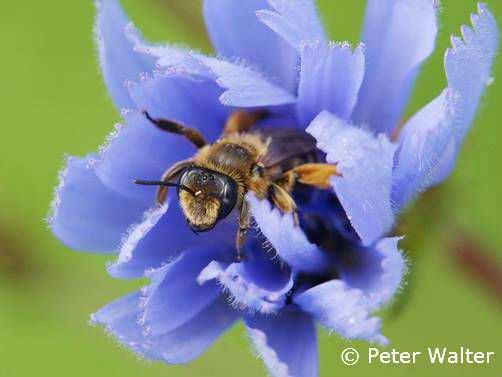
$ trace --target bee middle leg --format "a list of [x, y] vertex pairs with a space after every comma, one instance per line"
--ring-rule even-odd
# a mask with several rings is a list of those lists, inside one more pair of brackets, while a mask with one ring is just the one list
[[239, 262], [243, 261], [242, 249], [244, 245], [246, 237], [247, 232], [250, 226], [251, 220], [251, 215], [250, 211], [249, 206], [246, 200], [244, 200], [240, 208], [238, 223], [239, 227], [236, 237], [236, 241], [235, 245], [237, 254], [236, 255], [236, 261]]
[[281, 183], [284, 184], [284, 181], [277, 183], [272, 183], [269, 187], [269, 198], [276, 207], [282, 212], [286, 214], [293, 214], [294, 224], [297, 225], [299, 224], [299, 220], [298, 215], [296, 204], [290, 193], [286, 188], [281, 185]]
[[259, 121], [265, 118], [267, 112], [263, 111], [248, 112], [240, 110], [232, 113], [227, 120], [225, 125], [223, 134], [226, 135], [234, 133], [242, 133], [246, 132], [251, 128]]
[[337, 169], [336, 165], [321, 163], [306, 163], [298, 166], [286, 172], [280, 177], [270, 186], [269, 193], [270, 198], [274, 204], [284, 213], [293, 213], [295, 225], [299, 225], [299, 220], [296, 205], [290, 193], [292, 192], [296, 183], [300, 183], [323, 189], [329, 188], [329, 179], [334, 175], [341, 176]]

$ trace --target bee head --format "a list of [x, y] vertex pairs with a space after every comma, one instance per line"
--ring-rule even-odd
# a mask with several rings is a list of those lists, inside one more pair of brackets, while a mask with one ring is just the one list
[[195, 232], [202, 232], [210, 230], [215, 226], [218, 221], [225, 218], [231, 213], [237, 202], [238, 196], [238, 187], [236, 182], [229, 176], [207, 169], [194, 166], [186, 169], [179, 178], [178, 187], [183, 187], [187, 189], [178, 189], [178, 195], [181, 207], [189, 225]]

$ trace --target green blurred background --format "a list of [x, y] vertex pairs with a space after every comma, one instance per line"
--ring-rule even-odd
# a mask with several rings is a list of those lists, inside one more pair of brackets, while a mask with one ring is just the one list
[[[83, 155], [96, 149], [119, 119], [108, 97], [98, 70], [92, 32], [94, 9], [92, 0], [62, 1], [33, 1], [3, 2], [0, 13], [0, 43], [3, 51], [0, 61], [0, 99], [2, 104], [0, 150], [0, 377], [51, 376], [121, 376], [265, 376], [261, 362], [251, 354], [242, 326], [238, 326], [220, 340], [203, 356], [188, 366], [169, 366], [144, 362], [120, 347], [100, 329], [88, 326], [88, 315], [107, 302], [134, 289], [142, 283], [113, 280], [105, 274], [104, 266], [108, 258], [71, 252], [53, 238], [44, 221], [65, 153]], [[488, 89], [474, 126], [463, 149], [454, 175], [446, 184], [423, 197], [401, 220], [400, 231], [409, 234], [403, 244], [413, 262], [409, 284], [393, 306], [385, 312], [384, 332], [392, 341], [392, 347], [409, 351], [422, 351], [428, 346], [469, 347], [473, 350], [498, 352], [493, 364], [486, 366], [431, 366], [424, 362], [411, 366], [370, 366], [364, 360], [356, 367], [344, 367], [339, 358], [341, 350], [351, 344], [365, 355], [367, 347], [364, 343], [350, 343], [321, 331], [320, 349], [321, 376], [502, 376], [502, 309], [500, 292], [502, 175], [500, 171], [502, 131], [499, 120], [502, 114], [502, 84], [497, 81]], [[152, 40], [180, 42], [211, 52], [201, 18], [199, 0], [123, 0], [124, 6], [140, 29]], [[442, 60], [450, 34], [459, 32], [460, 24], [469, 22], [469, 14], [477, 8], [474, 0], [443, 0], [441, 8], [441, 26], [436, 52], [424, 67], [408, 110], [410, 114], [438, 94], [445, 85]], [[318, 3], [332, 39], [357, 42], [364, 11], [364, 0], [342, 1], [322, 0]], [[464, 237], [474, 240], [474, 244], [461, 259], [452, 244], [464, 245]], [[502, 21], [502, 1], [488, 0], [489, 7]], [[502, 76], [502, 59], [497, 60], [494, 76]], [[481, 262], [464, 263], [471, 255]]]

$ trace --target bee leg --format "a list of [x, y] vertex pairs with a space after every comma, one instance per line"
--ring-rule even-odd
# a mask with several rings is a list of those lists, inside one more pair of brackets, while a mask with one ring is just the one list
[[342, 176], [340, 172], [337, 169], [337, 164], [315, 163], [309, 163], [300, 165], [285, 174], [293, 174], [295, 183], [298, 182], [307, 185], [315, 187], [321, 189], [328, 189], [330, 186], [330, 178], [333, 176]]
[[184, 136], [184, 137], [199, 149], [205, 146], [207, 143], [201, 133], [197, 130], [193, 128], [187, 127], [172, 121], [161, 119], [155, 119], [151, 117], [147, 111], [143, 111], [143, 113], [148, 120], [160, 129], [167, 132]]
[[293, 199], [289, 192], [278, 184], [274, 183], [269, 187], [269, 197], [273, 204], [278, 208], [284, 213], [287, 214], [291, 213], [293, 216], [295, 226], [299, 225], [298, 211], [297, 210], [296, 204]]
[[[161, 181], [167, 183], [172, 181], [177, 178], [182, 171], [193, 164], [192, 160], [185, 160], [177, 163], [171, 166], [170, 168], [166, 170], [161, 179]], [[166, 200], [168, 191], [168, 187], [163, 186], [158, 188], [156, 197], [159, 204], [164, 204]]]
[[244, 200], [240, 208], [239, 221], [238, 219], [239, 228], [236, 237], [236, 262], [242, 262], [243, 258], [242, 249], [244, 245], [247, 232], [250, 226], [251, 216], [248, 203]]
[[289, 193], [293, 191], [297, 178], [297, 176], [294, 170], [289, 170], [281, 176], [281, 177], [274, 181], [275, 184], [279, 186], [285, 190]]
[[243, 133], [248, 131], [252, 127], [259, 121], [265, 118], [267, 112], [263, 111], [250, 112], [244, 111], [234, 111], [229, 117], [225, 125], [223, 134], [226, 135], [234, 133]]

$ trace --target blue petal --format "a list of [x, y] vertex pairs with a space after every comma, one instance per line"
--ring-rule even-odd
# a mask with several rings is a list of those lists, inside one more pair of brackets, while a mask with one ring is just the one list
[[318, 373], [318, 350], [316, 332], [314, 324], [310, 317], [298, 311], [286, 310], [275, 316], [266, 316], [260, 315], [248, 316], [245, 321], [249, 336], [257, 353], [263, 360], [271, 376], [278, 377], [316, 377]]
[[315, 319], [328, 329], [337, 333], [341, 336], [348, 339], [358, 339], [381, 344], [387, 344], [387, 339], [380, 334], [381, 320], [375, 317], [371, 317], [370, 310], [366, 297], [361, 290], [352, 288], [343, 281], [339, 280], [332, 280], [332, 281], [316, 286], [294, 297], [293, 301], [300, 306], [302, 310], [313, 315]]
[[223, 333], [233, 325], [239, 314], [228, 306], [224, 301], [217, 299], [189, 321], [172, 331], [156, 336], [148, 336], [137, 321], [141, 311], [141, 295], [139, 291], [109, 304], [90, 317], [93, 323], [105, 326], [107, 332], [114, 336], [122, 344], [143, 357], [152, 360], [157, 360], [172, 364], [181, 364], [186, 363], [196, 358], [201, 354]]
[[410, 119], [404, 127], [399, 139], [400, 146], [396, 155], [396, 164], [393, 175], [392, 200], [396, 210], [402, 209], [406, 204], [422, 191], [433, 185], [440, 173], [438, 168], [443, 157], [455, 152], [455, 134], [458, 130], [454, 121], [455, 112], [459, 110], [458, 98], [453, 91], [447, 89], [439, 96]]
[[140, 200], [147, 204], [154, 204], [156, 188], [134, 185], [134, 179], [149, 179], [158, 180], [172, 164], [191, 157], [197, 149], [178, 135], [173, 135], [159, 130], [147, 120], [143, 114], [134, 111], [124, 114], [126, 125], [120, 127], [109, 136], [104, 146], [100, 148], [100, 155], [96, 163], [96, 173], [106, 186], [128, 197]]
[[[152, 78], [144, 77], [139, 84], [130, 86], [130, 93], [138, 109], [147, 110], [152, 117], [166, 119], [173, 121], [198, 129], [208, 141], [215, 141], [220, 135], [231, 110], [221, 105], [219, 98], [223, 91], [214, 80], [201, 78], [179, 73], [168, 73], [166, 74], [157, 74]], [[179, 144], [187, 143], [186, 139], [181, 136], [170, 135], [170, 138], [175, 139]]]
[[478, 9], [478, 14], [472, 14], [471, 18], [472, 28], [465, 25], [461, 28], [463, 39], [452, 36], [452, 48], [448, 49], [445, 56], [445, 69], [448, 81], [448, 86], [461, 96], [464, 114], [465, 118], [470, 120], [462, 129], [459, 133], [459, 138], [463, 137], [468, 127], [474, 116], [481, 96], [486, 86], [492, 81], [490, 77], [494, 58], [497, 52], [499, 40], [499, 33], [497, 24], [495, 19], [485, 4], [479, 4]]
[[462, 27], [463, 40], [452, 38], [453, 47], [446, 52], [445, 65], [448, 81], [448, 89], [413, 117], [405, 126], [400, 136], [400, 149], [395, 170], [395, 179], [393, 191], [393, 198], [396, 203], [397, 208], [401, 208], [422, 191], [441, 182], [448, 177], [452, 170], [461, 144], [473, 120], [485, 87], [490, 81], [490, 74], [494, 57], [498, 46], [498, 31], [495, 19], [484, 5], [479, 5], [479, 15], [472, 15], [473, 28]]
[[300, 80], [297, 111], [300, 123], [306, 126], [322, 111], [326, 110], [343, 119], [349, 118], [357, 101], [364, 74], [364, 55], [361, 45], [353, 51], [349, 44], [330, 44], [315, 42], [302, 45]]
[[376, 133], [383, 132], [388, 133], [394, 129], [400, 121], [409, 98], [413, 84], [421, 64], [433, 52], [437, 30], [436, 6], [434, 0], [369, 0], [367, 8], [363, 38], [366, 48], [366, 72], [359, 101], [353, 118], [357, 124], [368, 124]]
[[223, 57], [234, 60], [240, 59], [256, 67], [283, 88], [293, 93], [296, 92], [298, 55], [294, 49], [279, 36], [258, 20], [255, 12], [261, 9], [268, 8], [267, 0], [204, 0], [204, 15], [209, 35], [218, 54]]
[[151, 57], [135, 51], [133, 39], [127, 36], [126, 31], [138, 41], [140, 38], [130, 24], [129, 20], [122, 9], [118, 0], [96, 0], [97, 14], [95, 27], [95, 31], [99, 54], [100, 63], [105, 82], [117, 109], [128, 108], [132, 107], [133, 103], [125, 86], [126, 81], [136, 80], [142, 72], [150, 72], [153, 70], [155, 61]]
[[155, 61], [156, 68], [161, 71], [175, 73], [184, 76], [188, 76], [203, 78], [207, 79], [212, 77], [209, 70], [198, 61], [197, 56], [200, 55], [198, 52], [167, 44], [153, 44], [145, 42], [137, 33], [131, 32], [135, 29], [127, 28], [127, 35], [129, 39], [134, 45], [134, 51], [148, 56]]
[[123, 297], [110, 303], [91, 315], [91, 324], [96, 325], [103, 325], [108, 333], [116, 337], [119, 343], [128, 348], [142, 357], [150, 359], [156, 359], [155, 354], [149, 348], [143, 334], [143, 330], [139, 325], [138, 321], [141, 308], [141, 294], [139, 291]]
[[250, 205], [252, 215], [259, 227], [260, 231], [267, 239], [274, 248], [280, 258], [286, 262], [294, 271], [314, 273], [324, 271], [330, 266], [330, 262], [328, 258], [316, 245], [309, 242], [306, 236], [299, 226], [294, 226], [294, 220], [292, 215], [282, 215], [278, 209], [272, 209], [271, 204], [266, 200], [258, 200], [253, 194], [248, 194], [247, 199]]
[[198, 278], [199, 284], [206, 284], [216, 279], [229, 294], [233, 305], [240, 309], [247, 309], [252, 312], [275, 313], [285, 306], [288, 292], [293, 288], [293, 276], [290, 269], [276, 260], [272, 260], [272, 257], [255, 242], [254, 247], [245, 249], [245, 258], [244, 262], [229, 264], [215, 261], [210, 263], [201, 273]]
[[176, 260], [148, 274], [149, 279], [160, 282], [153, 289], [145, 292], [145, 309], [141, 319], [143, 325], [147, 327], [149, 335], [156, 336], [173, 330], [182, 325], [192, 318], [214, 301], [220, 293], [219, 287], [214, 281], [203, 285], [198, 284], [197, 278], [201, 272], [212, 260], [217, 258], [222, 253], [217, 251], [222, 249], [204, 246], [187, 250]]
[[228, 244], [232, 241], [230, 221], [220, 223], [212, 231], [197, 235], [192, 232], [187, 224], [177, 200], [171, 200], [168, 204], [152, 209], [146, 213], [143, 221], [132, 227], [128, 235], [123, 242], [118, 259], [115, 263], [108, 267], [108, 271], [112, 276], [120, 278], [134, 278], [143, 276], [146, 270], [159, 268], [165, 263], [175, 260], [181, 252], [197, 245], [209, 245], [215, 242], [223, 245], [226, 240]]
[[322, 112], [312, 123], [307, 130], [316, 138], [318, 147], [327, 154], [327, 159], [329, 163], [337, 164], [342, 177], [332, 177], [331, 183], [352, 225], [365, 245], [371, 244], [391, 230], [394, 222], [394, 216], [391, 204], [391, 190], [393, 161], [396, 148], [383, 134], [375, 138], [369, 133], [353, 126], [327, 112]]
[[231, 63], [227, 61], [206, 57], [200, 56], [200, 61], [206, 65], [216, 75], [218, 84], [227, 90], [220, 96], [220, 102], [227, 106], [242, 107], [252, 107], [275, 106], [295, 103], [296, 99], [293, 95], [284, 89], [274, 84], [257, 71], [247, 66]]
[[363, 292], [371, 308], [376, 309], [389, 302], [394, 296], [401, 286], [406, 270], [406, 264], [401, 251], [397, 248], [400, 238], [387, 238], [381, 240], [374, 246], [357, 250], [351, 250], [350, 254], [339, 263], [339, 270], [341, 279], [351, 287], [359, 289]]
[[108, 253], [115, 252], [120, 245], [120, 241], [129, 226], [140, 219], [142, 213], [146, 208], [142, 203], [124, 197], [106, 188], [96, 175], [93, 166], [95, 155], [84, 158], [69, 157], [63, 170], [60, 174], [59, 183], [52, 206], [52, 212], [48, 220], [51, 229], [56, 236], [69, 247], [77, 250]]
[[301, 43], [306, 40], [323, 42], [327, 41], [323, 26], [319, 17], [315, 4], [312, 0], [267, 0], [273, 10], [264, 9], [257, 12], [258, 18], [278, 34], [294, 48], [300, 52]]

